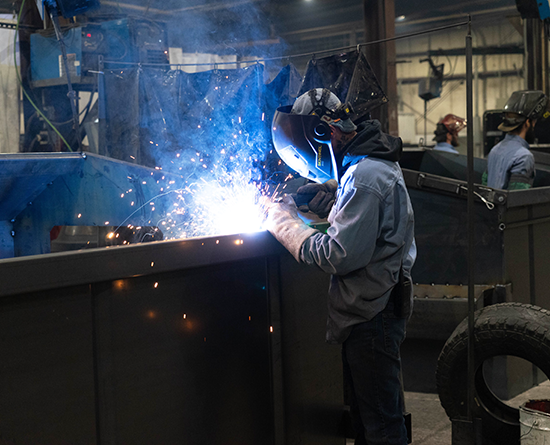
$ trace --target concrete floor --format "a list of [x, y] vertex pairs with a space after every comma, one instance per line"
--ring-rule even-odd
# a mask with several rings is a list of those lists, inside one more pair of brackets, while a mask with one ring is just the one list
[[[412, 414], [412, 444], [417, 445], [452, 445], [451, 432], [451, 422], [442, 408], [437, 394], [427, 393], [405, 392], [406, 409]], [[550, 382], [546, 381], [538, 386], [527, 391], [515, 397], [508, 402], [510, 405], [519, 407], [528, 400], [535, 399], [550, 399]], [[348, 439], [345, 445], [353, 445], [355, 441]]]

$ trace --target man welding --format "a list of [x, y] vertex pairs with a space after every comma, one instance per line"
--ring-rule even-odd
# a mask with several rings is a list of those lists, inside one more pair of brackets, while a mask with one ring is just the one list
[[[299, 217], [295, 201], [289, 196], [285, 196], [283, 202], [271, 204], [268, 214], [268, 230], [288, 249], [295, 259], [332, 275], [328, 298], [327, 343], [341, 344], [345, 383], [351, 392], [350, 408], [356, 435], [355, 444], [407, 445], [407, 434], [403, 416], [404, 401], [400, 376], [401, 371], [400, 346], [405, 336], [405, 327], [411, 311], [412, 295], [410, 272], [416, 256], [413, 230], [414, 224], [413, 211], [401, 170], [397, 162], [402, 155], [402, 140], [382, 133], [379, 121], [367, 120], [357, 127], [350, 119], [351, 109], [327, 89], [316, 88], [300, 96], [292, 107], [280, 107], [274, 116], [272, 132], [275, 149], [289, 166], [316, 183], [305, 187], [318, 187], [317, 210], [326, 211], [332, 205], [328, 218], [330, 226], [325, 234], [311, 228]], [[337, 188], [336, 201], [330, 203], [335, 184]]]

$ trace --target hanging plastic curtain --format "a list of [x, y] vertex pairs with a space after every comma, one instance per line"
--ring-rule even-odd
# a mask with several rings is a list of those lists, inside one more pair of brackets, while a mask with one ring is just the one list
[[106, 112], [105, 138], [103, 154], [130, 162], [181, 172], [186, 177], [202, 177], [209, 172], [213, 173], [212, 166], [223, 164], [228, 166], [245, 159], [256, 168], [272, 148], [270, 130], [272, 116], [277, 106], [293, 103], [301, 84], [301, 77], [293, 65], [285, 66], [270, 84], [263, 84], [264, 68], [260, 63], [245, 68], [188, 73], [178, 70], [168, 70], [144, 67], [121, 70], [105, 70]]
[[99, 130], [104, 132], [104, 137], [100, 138], [99, 154], [134, 163], [142, 163], [139, 154], [140, 137], [139, 132], [140, 124], [139, 97], [139, 71], [138, 66], [126, 69], [108, 69], [104, 69], [105, 101], [105, 121], [103, 127]]
[[338, 54], [318, 59], [313, 57], [308, 63], [300, 95], [314, 88], [328, 88], [344, 102], [350, 103], [354, 109], [353, 121], [357, 123], [369, 118], [370, 111], [387, 102], [387, 97], [381, 87], [366, 57], [362, 51], [353, 51], [353, 52]]

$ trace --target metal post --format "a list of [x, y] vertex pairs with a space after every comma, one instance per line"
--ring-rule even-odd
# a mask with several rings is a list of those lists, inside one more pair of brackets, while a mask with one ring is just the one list
[[[472, 409], [474, 401], [475, 391], [475, 385], [474, 322], [475, 302], [474, 285], [475, 281], [474, 272], [475, 265], [474, 212], [474, 156], [473, 152], [474, 146], [473, 131], [474, 129], [472, 125], [468, 125], [467, 136], [467, 181], [468, 185], [467, 204], [468, 232], [468, 340], [468, 420], [473, 421], [473, 416]], [[468, 25], [468, 33], [466, 37], [466, 84], [467, 122], [473, 122], [473, 96], [472, 45], [471, 18]]]
[[[468, 186], [467, 197], [468, 258], [468, 346], [467, 369], [467, 418], [452, 418], [452, 445], [482, 445], [482, 430], [481, 419], [475, 418], [473, 410], [475, 399], [475, 344], [474, 340], [475, 284], [474, 270], [475, 266], [474, 211], [474, 135], [473, 125], [468, 125], [467, 130], [467, 182]], [[473, 122], [473, 84], [471, 19], [469, 19], [466, 40], [466, 94], [467, 116], [468, 122]]]
[[106, 134], [107, 130], [106, 115], [105, 90], [105, 80], [104, 69], [105, 71], [103, 56], [98, 56], [98, 75], [97, 73], [98, 101], [98, 154], [109, 156], [110, 150], [107, 146], [107, 138]]
[[427, 147], [427, 111], [428, 101], [426, 100], [424, 100], [424, 141], [423, 146], [426, 147]]
[[372, 116], [380, 121], [384, 131], [398, 137], [397, 84], [395, 57], [395, 9], [394, 0], [363, 0], [365, 35], [365, 42], [380, 41], [375, 45], [368, 45], [365, 53], [382, 88], [390, 100], [382, 107], [372, 110]]

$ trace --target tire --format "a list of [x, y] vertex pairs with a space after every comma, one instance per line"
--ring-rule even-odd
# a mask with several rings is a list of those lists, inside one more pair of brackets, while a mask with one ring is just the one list
[[[483, 444], [491, 445], [520, 444], [519, 410], [508, 406], [495, 396], [486, 384], [482, 371], [484, 361], [493, 357], [506, 355], [519, 357], [536, 365], [550, 379], [550, 311], [529, 304], [513, 303], [503, 303], [486, 307], [476, 312], [474, 328], [475, 360], [475, 402], [472, 411], [473, 416], [482, 419]], [[447, 341], [438, 359], [436, 380], [440, 401], [450, 419], [467, 418], [468, 375], [467, 371], [468, 353], [468, 317], [459, 324]]]

